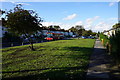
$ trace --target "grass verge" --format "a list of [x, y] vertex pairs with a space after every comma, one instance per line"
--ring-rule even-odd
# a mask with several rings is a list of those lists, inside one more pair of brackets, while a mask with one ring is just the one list
[[59, 80], [63, 79], [68, 80], [79, 80], [77, 79], [84, 80], [85, 78], [85, 74], [89, 60], [89, 58], [92, 52], [92, 50], [94, 43], [95, 40], [93, 39], [71, 39], [69, 40], [61, 40], [49, 42], [34, 44], [34, 49], [35, 47], [36, 51], [30, 51], [28, 47], [28, 45], [12, 47], [2, 49], [2, 53], [3, 67], [2, 69], [3, 73], [3, 80], [6, 79], [11, 80], [15, 79], [16, 80], [54, 80]]

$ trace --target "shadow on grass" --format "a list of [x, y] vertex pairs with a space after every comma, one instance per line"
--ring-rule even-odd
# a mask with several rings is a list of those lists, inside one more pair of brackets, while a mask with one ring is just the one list
[[81, 47], [65, 47], [62, 49], [72, 51], [79, 51], [85, 53], [90, 51], [92, 51], [90, 50], [94, 48]]
[[[39, 69], [27, 70], [15, 71], [11, 71], [3, 72], [3, 74], [16, 74], [16, 73], [21, 75], [23, 76], [8, 78], [3, 78], [3, 80], [63, 80], [61, 79], [66, 80], [85, 80], [86, 70], [88, 65], [86, 65], [86, 62], [83, 62], [86, 61], [90, 60], [89, 59], [90, 54], [92, 53], [92, 48], [80, 47], [65, 47], [61, 49], [65, 50], [73, 52], [72, 53], [65, 55], [52, 55], [54, 56], [58, 56], [74, 59], [81, 59], [85, 60], [82, 62], [84, 64], [80, 65], [82, 64], [78, 64], [81, 66], [71, 67], [65, 67], [49, 68]], [[29, 74], [26, 76], [22, 75], [24, 74]]]
[[83, 59], [88, 60], [88, 59], [90, 56], [93, 50], [93, 48], [81, 47], [65, 47], [62, 49], [67, 50], [73, 52], [67, 56], [69, 57], [67, 58], [78, 59]]
[[77, 73], [70, 72], [72, 73], [66, 73], [68, 72], [76, 70], [80, 70], [81, 68], [81, 66], [76, 66], [78, 67], [65, 67], [55, 68], [51, 68], [39, 69], [29, 70], [17, 71], [3, 72], [4, 73], [22, 73], [20, 74], [24, 73], [38, 71], [36, 72], [41, 72], [43, 70], [49, 70], [49, 71], [42, 73], [33, 75], [33, 74], [27, 76], [23, 76], [10, 78], [4, 78], [1, 80], [62, 80], [60, 79], [69, 80], [79, 80], [77, 79], [85, 80], [85, 73], [81, 72]]

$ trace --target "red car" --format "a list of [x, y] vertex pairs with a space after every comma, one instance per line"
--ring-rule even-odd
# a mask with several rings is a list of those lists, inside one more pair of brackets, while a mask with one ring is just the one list
[[44, 39], [49, 40], [56, 40], [64, 38], [62, 36], [64, 35], [61, 33], [47, 33], [47, 37]]
[[53, 38], [47, 37], [44, 39], [49, 40], [53, 40]]

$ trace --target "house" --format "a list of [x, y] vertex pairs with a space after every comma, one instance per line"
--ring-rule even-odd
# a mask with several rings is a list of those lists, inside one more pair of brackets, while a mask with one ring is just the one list
[[113, 35], [115, 35], [116, 31], [120, 30], [120, 28], [113, 28], [109, 30], [103, 32], [104, 35], [108, 36], [108, 38], [112, 36]]
[[111, 30], [104, 31], [103, 34], [108, 36], [108, 38], [114, 34], [115, 34], [116, 29], [109, 29]]
[[6, 33], [4, 32], [7, 32], [5, 27], [2, 26], [2, 20], [0, 20], [0, 37], [4, 37], [2, 36]]

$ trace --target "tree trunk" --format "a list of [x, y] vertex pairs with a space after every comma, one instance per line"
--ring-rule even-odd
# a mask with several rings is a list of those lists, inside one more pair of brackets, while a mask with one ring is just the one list
[[35, 51], [34, 46], [33, 48], [33, 43], [31, 39], [28, 38], [30, 37], [26, 34], [24, 35], [27, 37], [30, 44], [29, 48], [33, 51]]
[[33, 51], [35, 51], [34, 46], [33, 48], [33, 43], [31, 41], [30, 44], [31, 46], [28, 47]]

